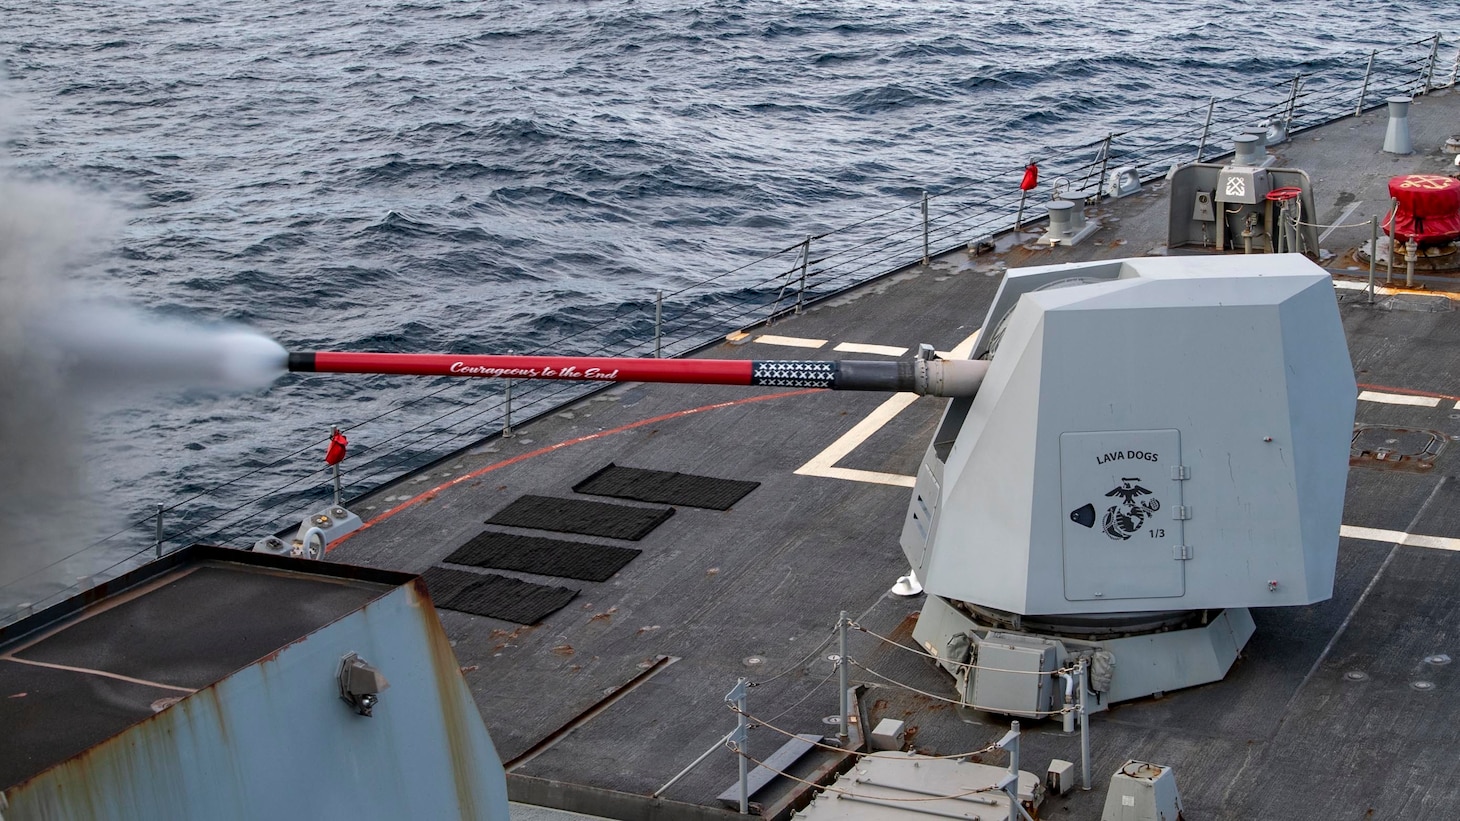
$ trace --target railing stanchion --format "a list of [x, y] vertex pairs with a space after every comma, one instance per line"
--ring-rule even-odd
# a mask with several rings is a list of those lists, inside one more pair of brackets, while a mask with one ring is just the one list
[[1374, 302], [1374, 277], [1375, 259], [1377, 255], [1378, 221], [1378, 216], [1371, 216], [1371, 240], [1369, 257], [1368, 276], [1367, 300], [1370, 305]]
[[800, 279], [800, 285], [795, 312], [797, 315], [801, 314], [803, 310], [809, 264], [809, 259], [812, 236], [808, 234], [803, 242], [802, 253], [802, 261]]
[[164, 505], [156, 504], [155, 550], [157, 558], [161, 558], [163, 554], [163, 523]]
[[1196, 154], [1195, 162], [1199, 163], [1203, 161], [1203, 153], [1209, 136], [1212, 123], [1216, 99], [1213, 95], [1210, 99], [1206, 118], [1202, 134]]
[[[510, 438], [514, 436], [512, 428], [512, 406], [513, 396], [512, 392], [513, 384], [513, 379], [506, 379], [505, 384], [504, 419], [501, 435], [504, 438]], [[509, 354], [514, 353], [509, 350]]]
[[656, 359], [662, 358], [662, 349], [661, 345], [662, 337], [663, 290], [658, 290], [656, 297], [655, 320], [654, 355]]
[[847, 629], [848, 620], [846, 611], [841, 611], [838, 623], [839, 647], [838, 665], [839, 677], [839, 720], [838, 739], [845, 745], [849, 738], [850, 703], [849, 694], [849, 675]]
[[1294, 114], [1302, 80], [1302, 74], [1300, 73], [1293, 78], [1286, 112], [1284, 122], [1291, 125]]
[[1421, 93], [1426, 94], [1433, 89], [1432, 82], [1438, 56], [1438, 50], [1440, 39], [1440, 34], [1436, 33], [1433, 37], [1432, 45], [1427, 65], [1423, 89]]
[[1086, 791], [1091, 790], [1090, 773], [1089, 713], [1086, 692], [1089, 686], [1089, 659], [1080, 659], [1078, 666], [1077, 676], [1078, 696], [1078, 707], [1080, 722], [1082, 767], [1081, 778], [1081, 789]]
[[922, 193], [921, 208], [923, 236], [923, 246], [922, 263], [924, 266], [928, 265], [930, 260], [929, 239], [929, 199], [927, 191], [925, 189]]
[[1109, 132], [1104, 142], [1101, 154], [1101, 169], [1095, 182], [1096, 186], [1095, 204], [1098, 206], [1101, 203], [1104, 184], [1109, 164], [1111, 150], [1114, 134]]
[[1362, 112], [1368, 88], [1370, 84], [1374, 62], [1377, 54], [1377, 49], [1373, 49], [1370, 54], [1358, 102], [1355, 108], [1354, 116], [1359, 116]]

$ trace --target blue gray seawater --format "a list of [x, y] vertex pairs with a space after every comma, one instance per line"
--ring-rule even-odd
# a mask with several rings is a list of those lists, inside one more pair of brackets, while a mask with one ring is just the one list
[[[161, 316], [251, 325], [293, 350], [482, 351], [590, 350], [605, 341], [594, 325], [627, 311], [650, 316], [656, 290], [675, 291], [819, 232], [977, 178], [978, 169], [999, 168], [1197, 107], [1211, 95], [1230, 95], [1343, 63], [1361, 63], [1369, 51], [1455, 27], [1437, 3], [1128, 2], [742, 2], [329, 2], [294, 0], [0, 2], [0, 51], [7, 177], [66, 185], [78, 201], [107, 203], [115, 218], [75, 226], [104, 233], [64, 271], [73, 288]], [[146, 547], [152, 526], [127, 527], [158, 503], [167, 504], [169, 538], [183, 544], [239, 520], [232, 508], [262, 496], [287, 507], [325, 484], [321, 474], [285, 488], [284, 482], [316, 468], [330, 424], [360, 425], [359, 447], [399, 450], [401, 467], [471, 441], [471, 423], [440, 439], [402, 434], [497, 388], [441, 385], [397, 378], [288, 377], [269, 388], [239, 392], [187, 391], [111, 403], [94, 412], [82, 466], [102, 515], [74, 547], [120, 532], [101, 549], [108, 561]], [[226, 533], [236, 544], [285, 524], [263, 514]], [[709, 290], [741, 287], [732, 276]]]

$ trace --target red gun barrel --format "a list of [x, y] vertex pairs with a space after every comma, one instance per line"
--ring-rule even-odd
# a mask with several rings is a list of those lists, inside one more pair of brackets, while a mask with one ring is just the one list
[[908, 361], [833, 361], [670, 359], [551, 356], [480, 355], [339, 352], [289, 353], [288, 370], [299, 372], [359, 373], [518, 379], [545, 379], [594, 382], [653, 382], [820, 388], [841, 390], [905, 391], [944, 396], [973, 395], [986, 370], [987, 362], [964, 360], [947, 361], [925, 358]]

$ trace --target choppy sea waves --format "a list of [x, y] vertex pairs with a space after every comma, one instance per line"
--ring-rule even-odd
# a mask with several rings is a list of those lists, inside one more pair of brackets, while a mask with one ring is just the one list
[[[1269, 4], [1259, 10], [1245, 2], [764, 2], [330, 2], [265, 0], [5, 3], [0, 37], [6, 176], [65, 184], [78, 199], [111, 204], [119, 224], [63, 272], [73, 287], [161, 315], [244, 323], [296, 350], [590, 352], [648, 331], [656, 292], [675, 294], [666, 309], [688, 323], [753, 286], [727, 272], [815, 234], [915, 200], [923, 192], [972, 185], [1026, 160], [1192, 111], [1208, 99], [1346, 65], [1361, 73], [1368, 51], [1444, 32], [1455, 20], [1422, 2]], [[78, 548], [112, 534], [98, 551], [103, 566], [148, 545], [153, 504], [166, 504], [169, 542], [264, 535], [324, 491], [318, 443], [332, 423], [354, 428], [358, 452], [390, 457], [351, 484], [362, 489], [493, 430], [481, 399], [498, 396], [499, 385], [287, 376], [272, 388], [239, 394], [201, 392], [109, 403], [94, 413], [86, 459], [89, 493], [106, 512]]]

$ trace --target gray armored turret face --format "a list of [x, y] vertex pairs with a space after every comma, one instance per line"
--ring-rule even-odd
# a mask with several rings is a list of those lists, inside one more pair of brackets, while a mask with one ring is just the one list
[[[1114, 676], [1096, 688], [1111, 702], [1220, 678], [1254, 630], [1247, 607], [1312, 604], [1332, 594], [1357, 390], [1329, 276], [1298, 255], [1147, 259], [1011, 270], [985, 322], [987, 333], [971, 355], [992, 360], [979, 394], [952, 401], [920, 469], [901, 545], [929, 597], [914, 637], [940, 658], [959, 636], [970, 652], [1013, 652], [1005, 668], [1054, 652], [1061, 660], [1084, 653], [1114, 661]], [[961, 684], [976, 703], [1019, 713], [1033, 700], [1021, 687], [984, 676]]]

